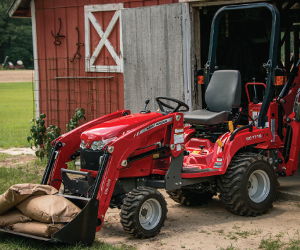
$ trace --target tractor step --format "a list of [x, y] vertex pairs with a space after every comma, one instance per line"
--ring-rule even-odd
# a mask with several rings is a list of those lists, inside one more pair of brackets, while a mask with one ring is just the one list
[[210, 172], [214, 172], [218, 170], [215, 169], [208, 168], [204, 169], [200, 169], [196, 167], [184, 167], [183, 166], [182, 173], [201, 173]]

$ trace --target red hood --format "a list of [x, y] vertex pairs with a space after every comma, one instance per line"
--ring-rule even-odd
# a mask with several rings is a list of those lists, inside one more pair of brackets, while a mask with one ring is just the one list
[[118, 137], [124, 133], [145, 123], [161, 116], [163, 114], [153, 112], [146, 114], [134, 114], [125, 116], [118, 118], [102, 123], [87, 130], [81, 134], [81, 139], [85, 141], [85, 143], [90, 144], [94, 141], [103, 140], [108, 139], [114, 137]]

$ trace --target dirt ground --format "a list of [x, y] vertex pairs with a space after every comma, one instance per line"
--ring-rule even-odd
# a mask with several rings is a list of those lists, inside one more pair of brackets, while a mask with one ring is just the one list
[[0, 163], [0, 167], [13, 168], [18, 167], [18, 166], [27, 164], [30, 162], [34, 161], [36, 158], [35, 156], [28, 154], [24, 154], [22, 155], [18, 155], [18, 158], [17, 158], [13, 155], [9, 155], [3, 159], [1, 159]]
[[0, 70], [0, 83], [15, 82], [32, 82], [33, 80], [33, 70]]
[[158, 236], [152, 239], [140, 240], [135, 239], [127, 235], [122, 229], [119, 219], [119, 209], [110, 209], [107, 214], [105, 227], [97, 235], [98, 239], [107, 243], [118, 245], [124, 244], [133, 246], [139, 249], [162, 249], [166, 250], [183, 249], [258, 249], [263, 239], [278, 239], [284, 242], [289, 242], [293, 239], [299, 239], [298, 233], [300, 222], [300, 203], [291, 201], [278, 201], [274, 204], [274, 208], [268, 213], [262, 216], [256, 217], [244, 217], [236, 216], [226, 211], [219, 200], [215, 199], [206, 205], [195, 207], [183, 207], [175, 203], [171, 199], [167, 198], [168, 206], [168, 217], [163, 228]]
[[33, 155], [34, 157], [35, 153], [34, 150], [33, 150], [30, 148], [12, 148], [6, 149], [0, 148], [0, 153], [2, 153], [15, 156], [18, 155]]

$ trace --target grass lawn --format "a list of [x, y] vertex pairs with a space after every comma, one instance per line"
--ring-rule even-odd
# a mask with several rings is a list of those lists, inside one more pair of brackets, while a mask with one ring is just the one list
[[[10, 156], [6, 154], [0, 154], [0, 195], [8, 188], [13, 184], [24, 183], [40, 183], [42, 178], [43, 173], [46, 163], [39, 160], [33, 159], [23, 163], [20, 156]], [[30, 239], [21, 237], [14, 236], [2, 233], [0, 233], [0, 249], [7, 250], [30, 250], [51, 249], [56, 250], [60, 249], [65, 250], [77, 250], [81, 249], [92, 250], [135, 250], [132, 247], [125, 245], [118, 247], [113, 246], [97, 241], [96, 240], [92, 246], [87, 247], [80, 245], [72, 246], [60, 244], [52, 244]]]
[[111, 245], [96, 241], [94, 242], [92, 246], [85, 246], [79, 245], [71, 246], [60, 244], [54, 244], [46, 243], [34, 240], [27, 239], [20, 237], [13, 236], [1, 233], [0, 234], [0, 249], [7, 250], [41, 250], [39, 249], [50, 250], [85, 250], [131, 250], [135, 249], [125, 245], [119, 247], [115, 247]]
[[33, 100], [32, 83], [0, 83], [0, 147], [6, 148], [13, 147], [19, 147], [30, 146], [27, 142], [27, 137], [29, 133], [30, 122], [33, 117]]
[[42, 174], [46, 163], [43, 163], [39, 160], [35, 160], [28, 162], [19, 164], [19, 156], [12, 156], [5, 154], [0, 154], [0, 195], [11, 186], [15, 184], [24, 183], [40, 183], [42, 178]]

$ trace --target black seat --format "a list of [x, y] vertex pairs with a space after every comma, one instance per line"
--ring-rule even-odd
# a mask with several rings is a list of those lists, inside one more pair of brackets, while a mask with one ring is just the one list
[[240, 72], [236, 70], [220, 70], [214, 72], [208, 85], [205, 95], [205, 99], [207, 106], [207, 110], [194, 110], [194, 111], [185, 113], [184, 117], [186, 122], [191, 124], [200, 125], [214, 125], [226, 122], [233, 108], [239, 108], [241, 101], [241, 81]]

